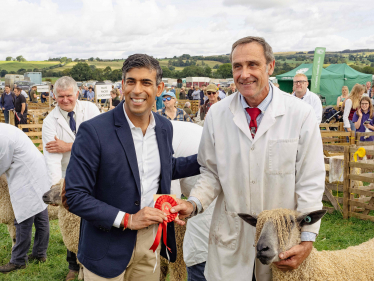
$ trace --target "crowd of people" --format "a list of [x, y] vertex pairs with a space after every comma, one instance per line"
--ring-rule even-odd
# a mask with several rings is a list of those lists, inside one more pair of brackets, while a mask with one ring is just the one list
[[[200, 251], [198, 264], [186, 262], [190, 281], [211, 280], [271, 280], [271, 265], [261, 264], [255, 257], [255, 228], [241, 221], [237, 213], [249, 213], [255, 216], [264, 210], [286, 208], [305, 213], [322, 209], [325, 177], [322, 142], [319, 129], [322, 116], [322, 104], [317, 95], [308, 90], [308, 78], [303, 74], [296, 75], [293, 80], [294, 92], [291, 96], [268, 81], [274, 70], [275, 60], [271, 46], [262, 38], [249, 36], [238, 40], [232, 46], [230, 57], [233, 67], [234, 83], [227, 92], [213, 84], [197, 86], [193, 84], [188, 91], [181, 89], [178, 99], [197, 100], [199, 104], [198, 116], [204, 123], [198, 154], [174, 158], [172, 143], [174, 133], [170, 120], [187, 122], [182, 124], [192, 126], [191, 102], [186, 102], [182, 110], [176, 106], [178, 101], [174, 87], [165, 89], [162, 80], [162, 70], [157, 60], [145, 54], [130, 55], [125, 61], [122, 70], [122, 89], [112, 89], [107, 105], [110, 110], [103, 115], [91, 101], [95, 95], [91, 87], [78, 88], [77, 83], [70, 77], [62, 77], [55, 82], [52, 96], [58, 105], [44, 119], [42, 132], [44, 156], [39, 152], [26, 135], [12, 125], [0, 124], [0, 174], [6, 173], [13, 206], [16, 218], [17, 238], [9, 263], [0, 267], [0, 272], [5, 273], [24, 268], [30, 258], [45, 262], [49, 233], [49, 226], [45, 217], [46, 206], [41, 199], [42, 193], [65, 178], [62, 194], [63, 207], [81, 218], [78, 254], [67, 251], [66, 257], [69, 270], [65, 280], [73, 280], [78, 272], [77, 258], [82, 265], [86, 281], [107, 280], [123, 280], [157, 281], [160, 275], [160, 255], [174, 262], [177, 256], [174, 223], [185, 225], [184, 219], [200, 215], [216, 202], [208, 217], [209, 234], [195, 232], [189, 241], [196, 239], [201, 246], [188, 250]], [[158, 225], [168, 221], [168, 214], [154, 207], [154, 194], [170, 194], [172, 180], [198, 175], [199, 179], [186, 200], [177, 199], [170, 212], [180, 216], [167, 224], [164, 240], [154, 251], [150, 250]], [[365, 91], [361, 85], [355, 85], [348, 96], [345, 91], [339, 101], [345, 102], [344, 126], [348, 130], [374, 129], [373, 123], [365, 124], [373, 115], [371, 99], [362, 96]], [[301, 229], [301, 243], [274, 258], [274, 265], [284, 271], [296, 269], [310, 253], [319, 230], [320, 222], [312, 224], [305, 223]], [[12, 107], [23, 117], [27, 109], [23, 93], [16, 87], [14, 96], [6, 86], [0, 103], [3, 109]], [[31, 240], [31, 228], [34, 223], [37, 230], [32, 255], [26, 256]], [[31, 159], [24, 165], [23, 158]], [[17, 176], [27, 170], [23, 176]]]

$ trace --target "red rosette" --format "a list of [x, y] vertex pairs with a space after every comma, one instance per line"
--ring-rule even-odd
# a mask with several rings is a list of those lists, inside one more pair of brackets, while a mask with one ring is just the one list
[[170, 213], [170, 209], [175, 206], [177, 205], [177, 203], [171, 196], [167, 195], [161, 195], [157, 200], [154, 207], [162, 211], [166, 214], [167, 214], [167, 220], [162, 223], [159, 224], [158, 230], [153, 244], [150, 249], [151, 250], [155, 251], [160, 243], [162, 231], [164, 232], [163, 235], [163, 241], [168, 250], [171, 251], [169, 247], [167, 247], [167, 223], [170, 222], [174, 221], [177, 216], [177, 213]]

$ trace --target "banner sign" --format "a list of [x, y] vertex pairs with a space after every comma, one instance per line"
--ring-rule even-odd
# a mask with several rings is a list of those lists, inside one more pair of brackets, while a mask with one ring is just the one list
[[110, 92], [112, 89], [112, 85], [110, 84], [107, 84], [103, 85], [95, 85], [95, 92], [96, 100], [103, 99], [108, 99], [112, 96], [110, 96]]
[[37, 85], [36, 88], [37, 86], [37, 91], [38, 93], [47, 92], [49, 93], [50, 89], [50, 86], [48, 85]]
[[311, 91], [315, 93], [319, 93], [320, 91], [320, 79], [323, 65], [324, 61], [326, 48], [322, 47], [317, 47], [315, 50], [314, 55], [313, 66], [311, 82]]

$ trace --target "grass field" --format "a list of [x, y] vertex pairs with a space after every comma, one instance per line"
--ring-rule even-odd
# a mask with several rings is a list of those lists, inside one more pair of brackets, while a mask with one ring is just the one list
[[[108, 66], [110, 66], [112, 70], [122, 68], [124, 60], [121, 61], [112, 61], [108, 62], [94, 61], [87, 61], [85, 62], [89, 65], [95, 65], [97, 69], [98, 68], [102, 68], [103, 69], [107, 67]], [[74, 67], [77, 63], [78, 62], [70, 62], [62, 67], [56, 68], [51, 71], [55, 72], [60, 71]]]
[[60, 62], [52, 61], [29, 61], [25, 62], [9, 61], [0, 61], [0, 69], [4, 69], [8, 71], [8, 72], [12, 71], [16, 71], [23, 68], [24, 69], [30, 69], [39, 68], [37, 69], [48, 67], [55, 65], [60, 64]]
[[[374, 223], [353, 218], [347, 220], [343, 220], [339, 212], [335, 212], [332, 214], [326, 214], [323, 218], [319, 235], [314, 245], [319, 250], [335, 250], [347, 248], [349, 246], [357, 245], [374, 237]], [[47, 254], [48, 258], [46, 263], [31, 262], [26, 269], [4, 275], [0, 275], [0, 280], [13, 281], [49, 281], [53, 280], [59, 281], [64, 279], [68, 271], [68, 265], [66, 261], [66, 252], [59, 229], [57, 221], [52, 221], [50, 225], [50, 242]], [[0, 265], [7, 263], [10, 259], [11, 247], [11, 241], [5, 225], [0, 224]]]

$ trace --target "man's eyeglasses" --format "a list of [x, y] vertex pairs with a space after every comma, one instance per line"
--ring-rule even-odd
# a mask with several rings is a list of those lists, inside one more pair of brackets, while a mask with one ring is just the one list
[[168, 98], [163, 98], [164, 103], [166, 100], [170, 101], [171, 99], [171, 97], [166, 97]]
[[215, 92], [207, 92], [207, 95], [212, 95], [213, 94], [214, 96]]
[[306, 82], [308, 81], [302, 81], [304, 80], [300, 81], [294, 81], [293, 84], [298, 85], [296, 84], [301, 84], [301, 85]]

